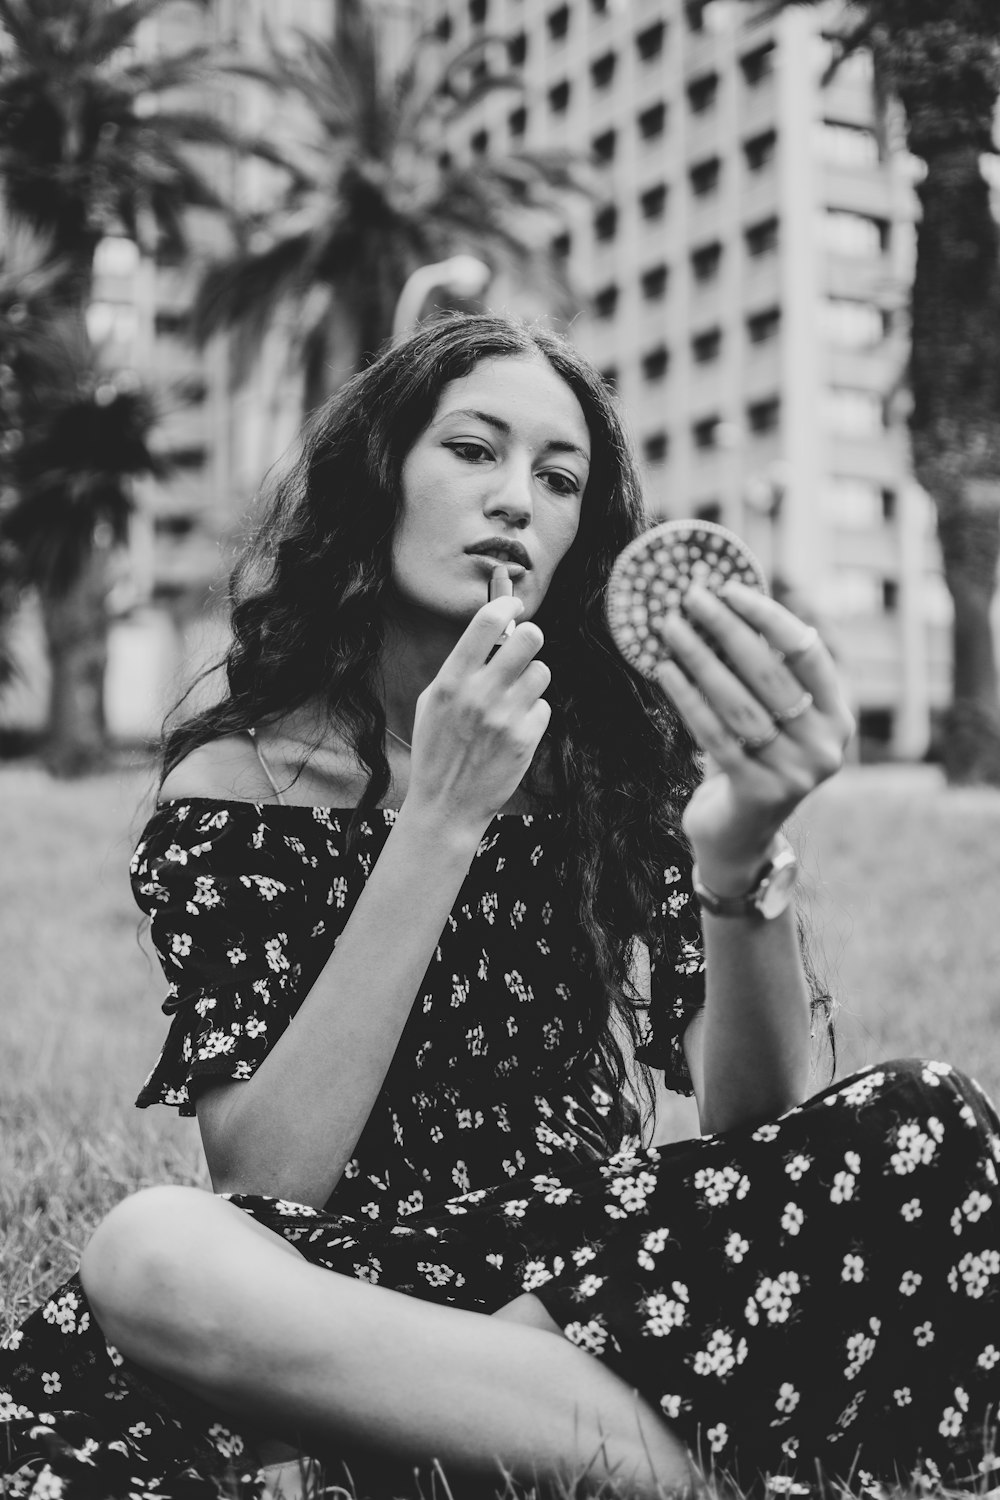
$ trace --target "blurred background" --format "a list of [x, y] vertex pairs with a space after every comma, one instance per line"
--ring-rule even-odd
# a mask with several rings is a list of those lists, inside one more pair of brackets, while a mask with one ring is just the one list
[[821, 628], [841, 662], [860, 725], [856, 752], [863, 761], [942, 761], [948, 781], [1000, 784], [996, 579], [1000, 518], [1000, 169], [994, 151], [1000, 36], [995, 0], [873, 0], [775, 5], [746, 0], [171, 0], [0, 0], [0, 754], [42, 753], [50, 769], [69, 775], [99, 767], [117, 747], [148, 745], [182, 686], [224, 644], [225, 576], [265, 474], [289, 460], [302, 420], [394, 333], [443, 308], [493, 307], [547, 320], [572, 335], [621, 395], [655, 516], [701, 516], [735, 529], [761, 557], [778, 595]]

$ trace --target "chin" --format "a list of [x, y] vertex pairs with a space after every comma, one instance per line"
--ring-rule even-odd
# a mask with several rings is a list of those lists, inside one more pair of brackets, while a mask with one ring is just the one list
[[394, 586], [387, 597], [386, 615], [413, 624], [432, 618], [464, 627], [487, 601], [486, 591], [470, 590], [442, 589], [439, 593], [431, 594], [424, 588], [412, 591]]

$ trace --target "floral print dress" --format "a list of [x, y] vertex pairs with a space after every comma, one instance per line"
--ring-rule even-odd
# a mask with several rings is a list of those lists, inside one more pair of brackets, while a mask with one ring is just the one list
[[[572, 1340], [636, 1385], [701, 1462], [780, 1492], [814, 1483], [817, 1466], [867, 1487], [914, 1476], [965, 1484], [991, 1474], [1000, 1377], [1000, 1119], [980, 1088], [944, 1063], [884, 1063], [835, 1084], [773, 1122], [656, 1148], [607, 1141], [608, 1098], [586, 1022], [589, 976], [552, 818], [507, 814], [489, 825], [426, 973], [384, 1085], [345, 1174], [324, 1210], [245, 1194], [230, 1200], [319, 1265], [437, 1302], [488, 1312], [531, 1290]], [[168, 978], [169, 1037], [137, 1102], [165, 1102], [190, 1115], [202, 1080], [250, 1077], [290, 1023], [348, 919], [396, 816], [390, 809], [371, 814], [349, 854], [344, 810], [193, 800], [159, 807], [134, 854], [132, 881]], [[30, 1318], [0, 1353], [0, 1420], [10, 1495], [213, 1496], [227, 1475], [261, 1488], [251, 1437], [196, 1401], [169, 1397], [102, 1339], [75, 1277]], [[677, 1089], [689, 1091], [681, 1038], [703, 997], [700, 927], [683, 850], [666, 857], [659, 927], [650, 940], [651, 985], [642, 1056]]]

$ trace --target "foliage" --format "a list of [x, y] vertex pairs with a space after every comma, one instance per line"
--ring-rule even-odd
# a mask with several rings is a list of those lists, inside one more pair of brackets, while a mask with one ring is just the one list
[[0, 184], [12, 213], [46, 239], [60, 272], [46, 288], [45, 307], [20, 299], [15, 320], [34, 339], [37, 358], [21, 363], [4, 387], [7, 403], [17, 402], [17, 452], [7, 477], [2, 518], [3, 579], [16, 575], [41, 590], [52, 671], [50, 730], [54, 764], [82, 767], [101, 755], [104, 737], [102, 684], [106, 651], [110, 545], [125, 537], [132, 476], [162, 471], [146, 442], [155, 416], [149, 397], [127, 382], [101, 375], [85, 329], [96, 246], [107, 235], [128, 236], [145, 249], [181, 253], [188, 247], [188, 209], [226, 207], [196, 155], [231, 146], [271, 156], [269, 145], [242, 138], [216, 115], [190, 106], [190, 90], [210, 77], [213, 57], [204, 45], [154, 56], [141, 44], [143, 27], [167, 7], [169, 0], [0, 0]]
[[52, 255], [50, 238], [39, 234], [5, 210], [0, 213], [0, 417], [4, 421], [0, 455], [0, 618], [12, 612], [24, 587], [35, 586], [45, 595], [64, 593], [77, 578], [92, 547], [95, 529], [105, 524], [114, 540], [123, 540], [132, 503], [131, 480], [140, 474], [165, 474], [167, 464], [149, 448], [149, 437], [157, 416], [151, 397], [132, 379], [104, 375], [80, 320], [63, 304], [67, 262]]
[[3, 533], [3, 518], [17, 498], [14, 482], [20, 448], [24, 439], [24, 389], [36, 379], [39, 370], [52, 364], [54, 353], [43, 315], [63, 272], [51, 254], [51, 242], [12, 217], [0, 199], [0, 688], [10, 681], [16, 670], [4, 637], [18, 602], [23, 572], [18, 550]]
[[225, 208], [210, 178], [195, 163], [190, 148], [243, 146], [269, 155], [267, 143], [243, 141], [217, 116], [170, 100], [210, 77], [214, 60], [208, 47], [200, 46], [152, 58], [137, 51], [137, 34], [170, 0], [0, 0], [0, 30], [7, 33], [0, 51], [0, 173], [12, 210], [51, 235], [56, 251], [71, 258], [76, 269], [88, 279], [95, 245], [106, 234], [125, 234], [150, 251], [157, 236], [167, 249], [181, 253], [189, 245], [185, 213], [189, 207]]
[[36, 419], [28, 427], [14, 463], [15, 496], [0, 519], [0, 537], [17, 553], [24, 581], [38, 587], [45, 595], [61, 594], [75, 581], [92, 547], [95, 530], [103, 526], [116, 544], [124, 541], [133, 504], [132, 480], [143, 475], [165, 476], [169, 463], [150, 448], [150, 436], [158, 417], [151, 395], [131, 380], [109, 378], [98, 369], [88, 344], [78, 338], [76, 325], [68, 323], [49, 331], [65, 352], [59, 380], [36, 392]]
[[[917, 229], [917, 260], [910, 312], [912, 410], [909, 418], [915, 474], [936, 503], [945, 577], [954, 604], [953, 695], [942, 752], [950, 781], [1000, 784], [1000, 697], [991, 616], [1000, 552], [1000, 229], [993, 212], [981, 157], [995, 151], [994, 128], [1000, 91], [1000, 11], [995, 0], [858, 0], [844, 8], [835, 64], [862, 45], [872, 52], [879, 98], [894, 97], [903, 108], [907, 145], [926, 167], [917, 188], [921, 211]], [[821, 0], [776, 0], [775, 11], [787, 4], [818, 4]]]
[[293, 102], [303, 127], [285, 148], [288, 186], [276, 206], [246, 221], [236, 252], [207, 273], [193, 320], [201, 340], [221, 329], [237, 329], [243, 340], [236, 367], [242, 368], [282, 312], [294, 314], [293, 342], [304, 358], [307, 409], [328, 393], [327, 363], [339, 333], [341, 374], [348, 375], [390, 334], [396, 299], [410, 271], [461, 250], [478, 255], [494, 268], [505, 267], [543, 287], [556, 308], [568, 309], [566, 285], [549, 247], [553, 217], [558, 215], [565, 195], [586, 190], [576, 157], [557, 151], [481, 156], [468, 165], [457, 162], [443, 148], [446, 131], [488, 93], [522, 90], [521, 78], [498, 65], [505, 44], [488, 35], [442, 58], [436, 34], [421, 34], [405, 61], [395, 68], [387, 61], [373, 10], [365, 0], [343, 0], [331, 41], [299, 31], [291, 48], [281, 49], [272, 41], [266, 62], [234, 61], [233, 69]]
[[274, 157], [268, 144], [240, 136], [218, 117], [184, 103], [186, 93], [212, 76], [213, 55], [206, 45], [149, 57], [137, 47], [139, 29], [167, 6], [169, 0], [0, 0], [0, 177], [12, 215], [44, 236], [61, 270], [45, 282], [45, 305], [29, 290], [17, 300], [15, 323], [29, 331], [41, 354], [18, 370], [23, 415], [34, 429], [21, 445], [16, 469], [19, 499], [7, 512], [5, 534], [23, 550], [27, 573], [44, 587], [58, 592], [72, 582], [95, 524], [105, 520], [119, 540], [125, 535], [128, 476], [163, 471], [145, 442], [155, 416], [149, 398], [124, 379], [102, 376], [84, 328], [94, 250], [104, 235], [126, 235], [149, 251], [159, 246], [172, 254], [187, 249], [187, 210], [197, 207], [226, 208], [210, 179], [195, 163], [191, 148], [246, 149]]

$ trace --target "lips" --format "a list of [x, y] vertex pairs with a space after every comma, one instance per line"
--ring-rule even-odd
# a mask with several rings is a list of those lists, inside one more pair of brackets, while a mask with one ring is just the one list
[[494, 536], [485, 538], [471, 545], [465, 549], [467, 553], [495, 558], [499, 562], [511, 562], [529, 570], [532, 566], [530, 556], [522, 544], [516, 540]]

